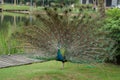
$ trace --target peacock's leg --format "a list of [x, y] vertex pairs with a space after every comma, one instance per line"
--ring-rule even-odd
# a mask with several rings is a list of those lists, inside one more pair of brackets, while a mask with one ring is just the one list
[[62, 62], [62, 69], [64, 69], [64, 62]]

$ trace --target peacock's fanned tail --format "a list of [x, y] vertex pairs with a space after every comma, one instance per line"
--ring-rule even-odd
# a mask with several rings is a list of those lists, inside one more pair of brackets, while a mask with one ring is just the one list
[[36, 19], [34, 25], [30, 26], [27, 26], [23, 27], [23, 31], [16, 34], [16, 38], [23, 40], [23, 42], [27, 42], [29, 43], [38, 49], [43, 51], [45, 55], [44, 57], [52, 56], [56, 57], [57, 55], [57, 59], [61, 61], [63, 60], [63, 57], [59, 49], [58, 48], [58, 43], [62, 44], [61, 45], [61, 48], [64, 48], [64, 55], [66, 60], [73, 62], [85, 63], [96, 62], [102, 62], [109, 56], [107, 46], [108, 48], [109, 44], [112, 44], [112, 40], [111, 42], [110, 40], [105, 38], [102, 34], [104, 34], [98, 29], [102, 26], [100, 22], [99, 16], [97, 13], [89, 11], [87, 8], [88, 12], [87, 14], [85, 11], [81, 11], [77, 14], [73, 14], [69, 9], [64, 10], [63, 14], [53, 8], [48, 8], [44, 10], [46, 11], [46, 13], [45, 15], [41, 14], [37, 14], [36, 17]]

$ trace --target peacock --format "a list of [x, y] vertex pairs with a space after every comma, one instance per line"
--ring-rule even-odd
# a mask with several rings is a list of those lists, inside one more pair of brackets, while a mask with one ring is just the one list
[[67, 60], [65, 56], [65, 49], [63, 47], [62, 49], [59, 43], [58, 45], [58, 49], [56, 59], [57, 61], [61, 61], [63, 65], [62, 69], [63, 67], [64, 69], [64, 63], [68, 61]]
[[82, 9], [84, 8], [77, 9], [80, 11], [77, 13], [75, 15], [69, 7], [65, 9], [53, 8], [49, 7], [51, 8], [44, 8], [45, 14], [34, 14], [36, 17], [36, 19], [33, 25], [26, 25], [26, 26], [21, 28], [21, 31], [18, 30], [17, 32], [12, 35], [19, 40], [24, 43], [29, 43], [33, 46], [36, 47], [36, 50], [40, 50], [44, 53], [40, 53], [44, 55], [39, 57], [44, 57], [48, 58], [55, 57], [52, 59], [55, 59], [62, 62], [64, 68], [64, 63], [67, 61], [78, 63], [89, 63], [104, 62], [106, 58], [110, 56], [108, 53], [108, 47], [111, 43], [112, 42], [108, 39], [104, 37], [103, 32], [102, 32], [98, 29], [102, 26], [100, 21], [99, 14], [92, 10], [86, 9], [88, 8]]

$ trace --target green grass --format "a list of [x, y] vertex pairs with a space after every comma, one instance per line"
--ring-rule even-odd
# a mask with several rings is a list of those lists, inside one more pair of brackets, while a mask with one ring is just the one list
[[94, 65], [86, 64], [79, 64], [69, 63], [69, 62], [65, 64], [65, 67], [62, 71], [61, 67], [61, 63], [56, 61], [48, 61], [50, 62], [39, 63], [28, 65], [13, 67], [0, 69], [0, 80], [120, 80], [120, 66], [117, 66], [109, 64], [98, 64]]
[[3, 5], [2, 6], [3, 10], [30, 10], [30, 6], [23, 6], [10, 4], [5, 4]]

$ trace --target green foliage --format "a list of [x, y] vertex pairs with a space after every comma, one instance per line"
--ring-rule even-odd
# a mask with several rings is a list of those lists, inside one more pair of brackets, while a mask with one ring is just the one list
[[115, 9], [110, 9], [106, 12], [107, 16], [106, 20], [105, 21], [105, 25], [104, 23], [103, 29], [106, 33], [106, 37], [109, 38], [110, 38], [115, 41], [113, 45], [111, 46], [110, 51], [111, 57], [108, 57], [112, 60], [115, 60], [115, 57], [118, 55], [120, 55], [120, 9], [114, 8]]
[[112, 9], [108, 9], [106, 12], [106, 16], [107, 14], [108, 18], [114, 18], [112, 19], [116, 20], [120, 18], [120, 9], [118, 8], [114, 8]]
[[56, 3], [61, 3], [70, 4], [75, 3], [79, 3], [79, 0], [51, 0]]
[[113, 39], [117, 41], [120, 41], [120, 9], [116, 8], [112, 9], [111, 9], [107, 11], [107, 18], [105, 24], [106, 22], [105, 29], [109, 31], [109, 36]]
[[1, 25], [5, 27], [1, 28], [0, 33], [0, 54], [9, 54], [20, 53], [24, 51], [21, 49], [19, 49], [15, 46], [18, 46], [19, 43], [14, 39], [11, 39], [11, 35], [12, 33], [11, 29], [12, 31], [11, 26], [8, 21], [8, 23], [6, 22], [7, 23], [2, 22], [4, 23]]
[[109, 32], [109, 35], [108, 36], [112, 38], [114, 40], [119, 41], [120, 39], [120, 18], [117, 20], [116, 20], [112, 18], [108, 18], [107, 20], [106, 18], [106, 23], [104, 28]]
[[5, 38], [5, 37], [0, 31], [0, 54], [12, 54], [21, 52], [22, 50], [16, 48], [16, 47], [18, 43], [14, 40], [10, 40], [9, 38], [9, 40]]

